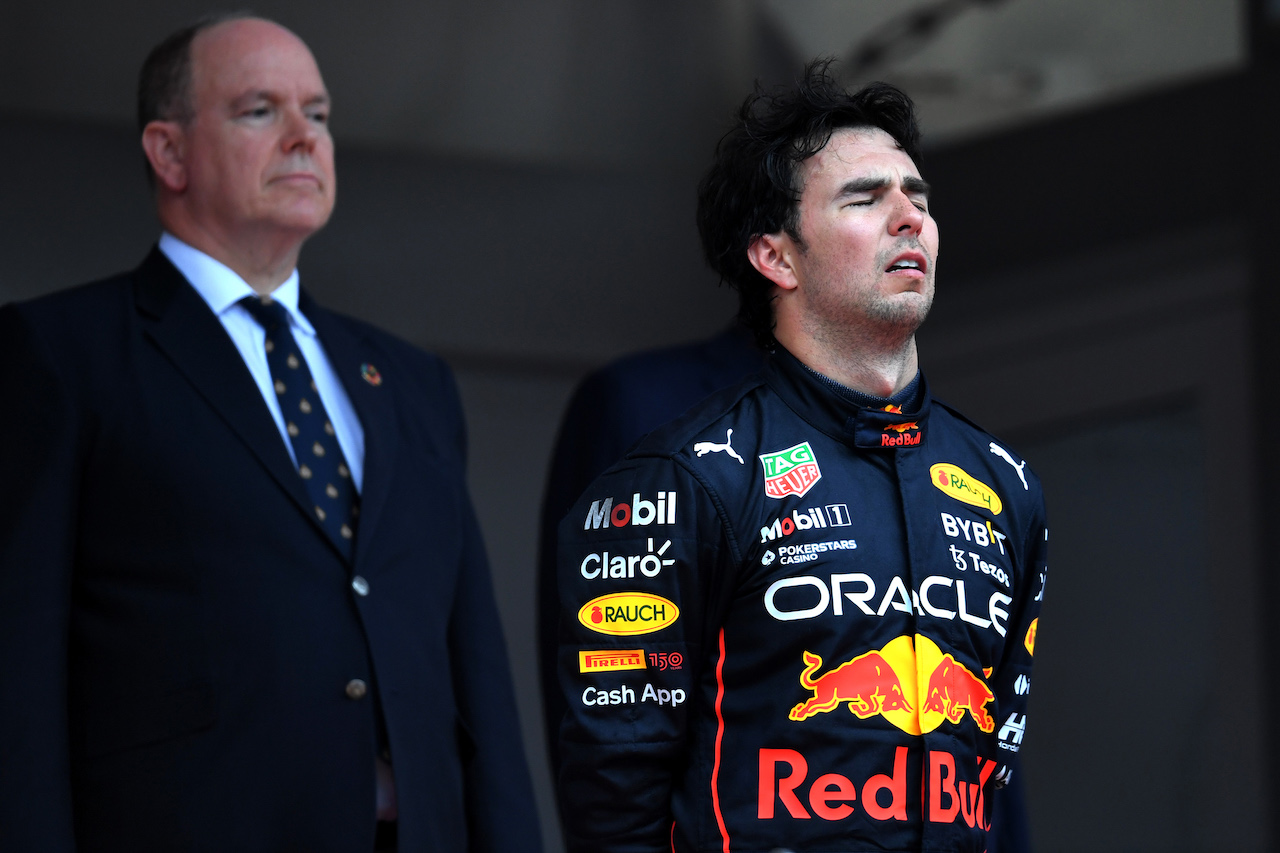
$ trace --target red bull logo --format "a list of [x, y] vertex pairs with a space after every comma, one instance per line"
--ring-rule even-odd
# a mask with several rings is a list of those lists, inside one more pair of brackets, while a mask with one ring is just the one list
[[948, 653], [943, 656], [942, 661], [933, 671], [928, 681], [927, 698], [923, 710], [939, 713], [953, 724], [959, 724], [967, 710], [981, 730], [988, 733], [994, 730], [994, 720], [984, 707], [994, 699], [994, 695], [982, 680], [957, 661]]
[[[907, 434], [889, 435], [887, 430], [895, 427], [889, 427], [881, 436], [881, 446], [915, 446], [920, 444], [923, 433], [918, 431], [912, 434]], [[900, 426], [909, 427], [913, 427], [918, 430], [913, 423]]]
[[[860, 810], [869, 818], [878, 821], [908, 821], [907, 788], [908, 747], [898, 745], [895, 749], [892, 771], [874, 774], [860, 784], [840, 773], [816, 771], [819, 775], [805, 788], [810, 776], [810, 765], [805, 755], [797, 749], [763, 748], [758, 751], [758, 790], [757, 819], [770, 820], [787, 815], [794, 819], [844, 820]], [[975, 765], [946, 751], [929, 750], [927, 754], [927, 774], [924, 781], [924, 815], [928, 822], [950, 824], [963, 821], [968, 827], [985, 831], [991, 829], [985, 792], [997, 767], [996, 762], [977, 756]]]
[[920, 444], [922, 436], [918, 423], [914, 421], [888, 425], [884, 427], [881, 437], [881, 446], [915, 446]]
[[805, 650], [803, 656], [806, 666], [800, 676], [800, 682], [806, 689], [815, 692], [813, 698], [792, 708], [789, 719], [800, 721], [818, 713], [827, 712], [846, 702], [850, 711], [861, 719], [866, 719], [884, 711], [911, 710], [897, 675], [878, 651], [871, 651], [857, 657], [814, 679], [812, 675], [822, 666], [822, 658]]
[[1038, 627], [1038, 616], [1030, 624], [1025, 637], [1024, 644], [1030, 656], [1034, 654], [1034, 649]]
[[814, 676], [822, 666], [822, 659], [809, 651], [802, 652], [805, 666], [800, 675], [800, 685], [813, 696], [791, 708], [789, 720], [800, 722], [820, 713], [829, 712], [843, 704], [860, 720], [878, 715], [908, 734], [918, 735], [935, 730], [945, 722], [960, 726], [968, 714], [983, 732], [994, 731], [994, 720], [986, 707], [995, 697], [984, 680], [926, 636], [899, 636], [878, 650], [869, 651], [837, 666], [822, 675]]

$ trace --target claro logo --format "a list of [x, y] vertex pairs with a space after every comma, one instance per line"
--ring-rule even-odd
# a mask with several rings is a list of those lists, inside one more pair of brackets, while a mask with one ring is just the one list
[[678, 619], [679, 611], [675, 604], [664, 598], [650, 593], [632, 592], [620, 592], [597, 597], [583, 605], [578, 612], [578, 618], [581, 624], [593, 631], [609, 635], [624, 636], [653, 633], [672, 624]]
[[1001, 500], [991, 487], [982, 482], [952, 463], [938, 463], [931, 466], [930, 471], [931, 481], [935, 487], [952, 498], [968, 504], [989, 510], [994, 515], [999, 515], [1003, 509]]

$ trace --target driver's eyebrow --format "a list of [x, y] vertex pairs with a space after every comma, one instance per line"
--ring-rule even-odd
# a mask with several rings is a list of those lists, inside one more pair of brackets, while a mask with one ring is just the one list
[[848, 196], [877, 191], [886, 188], [890, 182], [889, 178], [882, 176], [869, 176], [850, 180], [842, 185], [836, 195], [837, 200]]
[[927, 198], [931, 192], [931, 188], [929, 184], [921, 178], [913, 176], [908, 176], [903, 179], [902, 184], [905, 193], [915, 195], [923, 195]]
[[[886, 176], [868, 176], [849, 180], [842, 185], [836, 195], [837, 200], [854, 195], [882, 190], [891, 185], [891, 179]], [[904, 193], [911, 195], [922, 195], [928, 198], [931, 188], [927, 182], [917, 176], [907, 176], [902, 179], [902, 186]]]

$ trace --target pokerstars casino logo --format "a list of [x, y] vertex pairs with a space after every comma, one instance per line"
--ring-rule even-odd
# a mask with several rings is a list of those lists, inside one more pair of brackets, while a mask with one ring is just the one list
[[792, 495], [799, 497], [807, 493], [821, 477], [820, 469], [808, 441], [784, 450], [758, 456], [762, 464], [765, 476], [765, 492], [768, 497], [779, 499]]

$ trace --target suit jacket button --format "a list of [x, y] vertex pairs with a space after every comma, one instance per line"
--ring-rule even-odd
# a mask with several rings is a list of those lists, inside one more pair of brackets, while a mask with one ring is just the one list
[[360, 679], [353, 679], [347, 683], [345, 690], [346, 694], [350, 699], [357, 700], [362, 699], [367, 693], [367, 686], [366, 682]]
[[358, 596], [367, 596], [369, 592], [369, 584], [362, 576], [357, 575], [352, 579], [351, 586]]

